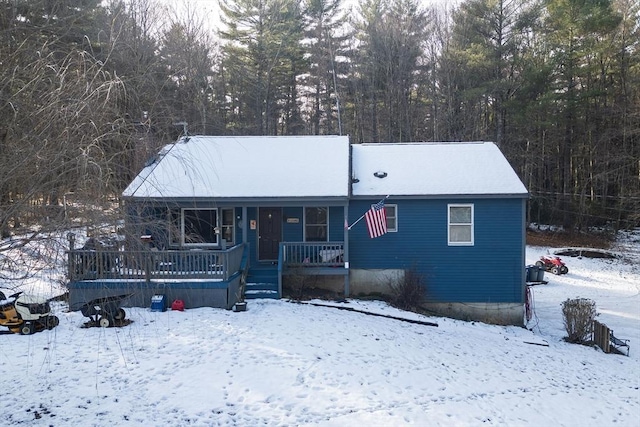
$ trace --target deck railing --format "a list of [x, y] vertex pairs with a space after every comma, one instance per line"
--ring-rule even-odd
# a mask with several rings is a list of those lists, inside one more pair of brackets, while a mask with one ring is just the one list
[[299, 266], [320, 267], [336, 267], [344, 265], [344, 242], [281, 242], [281, 251], [282, 263], [284, 267], [295, 267]]
[[203, 278], [225, 280], [239, 271], [242, 259], [244, 244], [240, 244], [225, 250], [192, 249], [188, 250], [143, 250], [135, 251], [99, 248], [95, 250], [81, 249], [73, 249], [68, 252], [68, 273], [70, 281], [105, 279], [143, 279], [147, 280], [158, 279], [196, 279]]

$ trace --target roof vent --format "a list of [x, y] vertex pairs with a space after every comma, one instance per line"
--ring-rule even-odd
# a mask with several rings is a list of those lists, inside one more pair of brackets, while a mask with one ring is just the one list
[[378, 171], [374, 173], [374, 176], [378, 178], [385, 178], [387, 175], [387, 173], [383, 171]]

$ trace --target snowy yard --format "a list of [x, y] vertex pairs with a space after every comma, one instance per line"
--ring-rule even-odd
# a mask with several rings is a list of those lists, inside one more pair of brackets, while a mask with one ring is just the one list
[[[563, 276], [544, 275], [549, 284], [533, 287], [535, 316], [526, 328], [494, 326], [402, 312], [379, 302], [350, 301], [344, 305], [360, 310], [438, 323], [433, 327], [327, 307], [268, 300], [250, 300], [247, 313], [204, 308], [178, 312], [152, 312], [147, 309], [126, 309], [133, 323], [121, 328], [81, 328], [86, 319], [78, 312], [67, 313], [63, 305], [55, 306], [61, 324], [54, 329], [28, 336], [0, 334], [0, 375], [5, 393], [0, 403], [0, 420], [4, 425], [55, 426], [143, 425], [148, 426], [517, 426], [637, 426], [640, 418], [640, 235], [632, 245], [625, 241], [625, 258], [613, 260], [563, 257], [571, 271]], [[612, 328], [618, 337], [630, 339], [631, 357], [607, 354], [593, 348], [565, 343], [560, 303], [566, 298], [587, 297], [597, 302], [598, 320]], [[527, 247], [527, 264], [532, 264], [550, 248]]]

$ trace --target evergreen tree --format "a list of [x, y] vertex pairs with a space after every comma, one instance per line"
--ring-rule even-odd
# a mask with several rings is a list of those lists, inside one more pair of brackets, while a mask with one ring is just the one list
[[373, 141], [412, 141], [419, 137], [414, 133], [414, 125], [416, 118], [417, 101], [416, 90], [417, 77], [421, 71], [421, 64], [420, 60], [424, 53], [423, 42], [426, 37], [427, 15], [414, 0], [367, 0], [360, 5], [360, 17], [355, 23], [357, 30], [357, 50], [354, 46], [352, 88], [351, 92], [354, 123], [356, 140]]
[[340, 94], [345, 92], [345, 78], [348, 71], [348, 64], [346, 60], [347, 43], [350, 35], [346, 26], [346, 13], [341, 10], [342, 0], [307, 0], [305, 6], [306, 29], [305, 46], [308, 53], [310, 72], [304, 83], [307, 88], [307, 96], [308, 126], [311, 134], [338, 134], [342, 133]]
[[221, 4], [223, 15], [223, 23], [227, 26], [227, 30], [221, 32], [224, 43], [221, 70], [224, 72], [230, 98], [227, 110], [230, 130], [234, 133], [264, 135], [293, 134], [302, 132], [302, 125], [299, 107], [297, 78], [307, 72], [307, 67], [304, 59], [302, 43], [303, 33], [303, 21], [299, 3], [295, 0], [230, 0]]

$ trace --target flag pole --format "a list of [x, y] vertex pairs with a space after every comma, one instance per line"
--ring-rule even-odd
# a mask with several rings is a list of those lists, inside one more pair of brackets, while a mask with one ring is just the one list
[[[347, 227], [347, 230], [349, 230], [355, 225], [359, 222], [365, 217], [368, 210], [366, 212], [353, 223]], [[382, 202], [390, 197], [390, 195], [387, 195], [379, 202], [378, 203]]]

